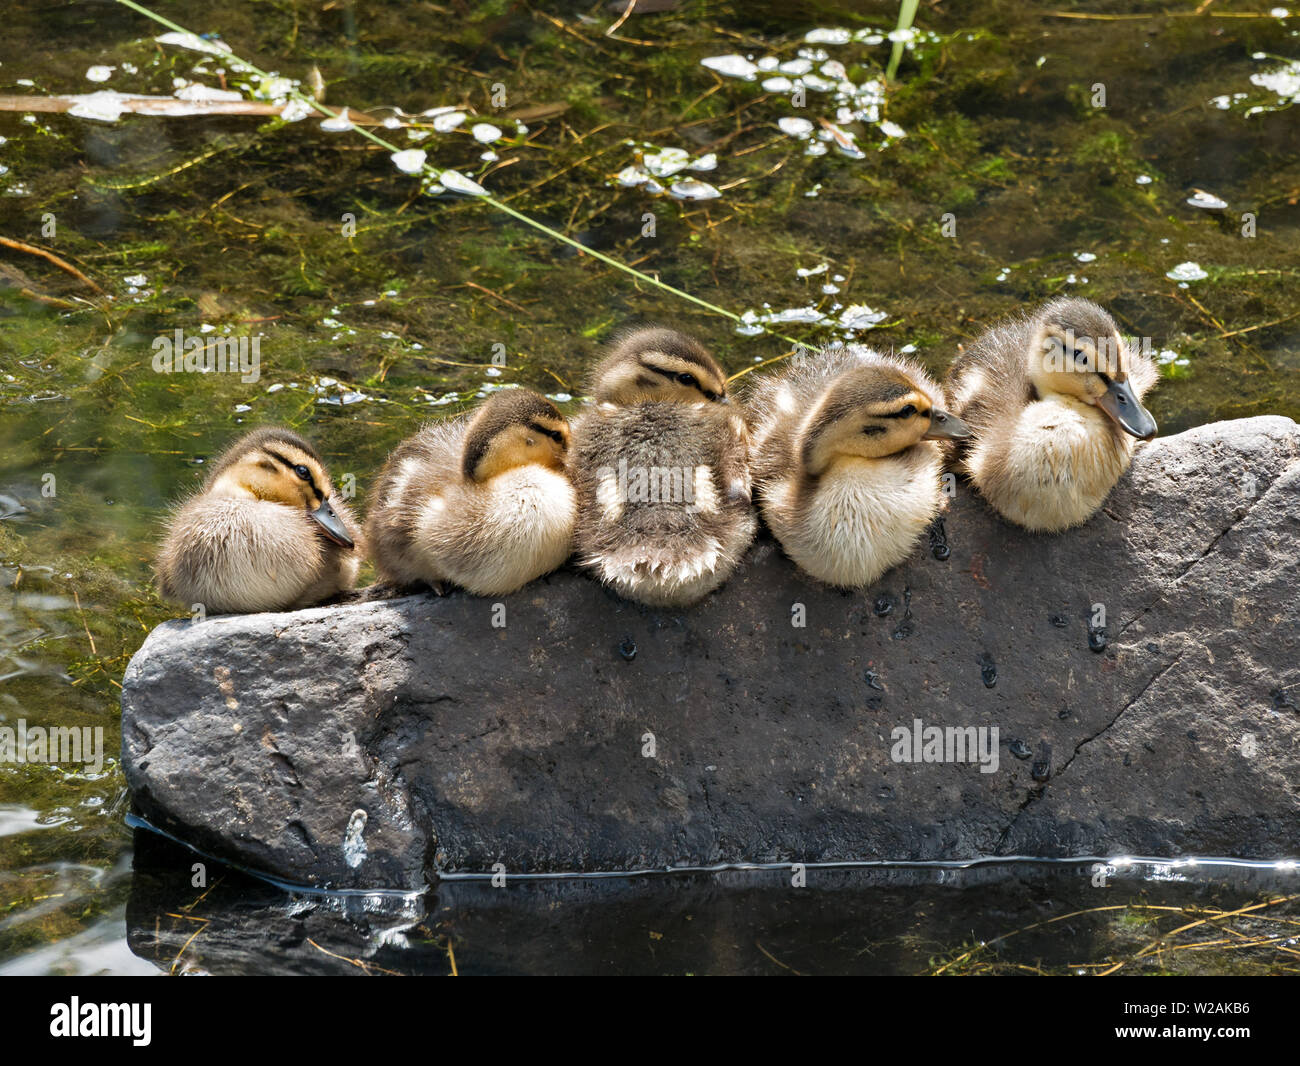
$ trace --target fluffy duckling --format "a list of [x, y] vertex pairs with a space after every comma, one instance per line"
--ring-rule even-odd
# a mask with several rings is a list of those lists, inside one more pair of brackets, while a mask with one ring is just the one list
[[383, 469], [371, 499], [366, 529], [380, 579], [399, 586], [453, 583], [479, 596], [505, 595], [562, 565], [571, 552], [576, 509], [574, 491], [563, 467], [571, 433], [565, 419], [551, 401], [525, 388], [496, 391], [472, 414], [424, 427], [395, 451]]
[[681, 607], [695, 602], [727, 580], [754, 536], [756, 525], [750, 498], [746, 425], [728, 404], [725, 373], [697, 341], [670, 329], [642, 329], [623, 337], [593, 372], [593, 407], [575, 424], [570, 469], [578, 494], [576, 545], [580, 562], [623, 596], [652, 606]]
[[755, 489], [763, 517], [789, 557], [812, 577], [836, 587], [855, 588], [871, 583], [911, 554], [917, 540], [941, 509], [942, 452], [935, 440], [962, 438], [969, 432], [962, 421], [939, 407], [940, 388], [921, 368], [907, 361], [855, 345], [797, 357], [786, 371], [764, 378], [749, 398]]
[[954, 362], [945, 380], [949, 407], [969, 423], [974, 437], [955, 457], [984, 497], [1005, 519], [1034, 531], [1057, 532], [1083, 523], [1097, 511], [1130, 462], [1137, 440], [1150, 440], [1158, 426], [1140, 400], [1158, 379], [1158, 370], [1149, 356], [1126, 346], [1111, 315], [1091, 301], [1069, 298], [1051, 301], [1031, 317], [1017, 319], [988, 331]]
[[291, 609], [318, 603], [354, 585], [362, 554], [357, 545], [357, 523], [336, 494], [320, 456], [312, 446], [291, 430], [271, 427], [255, 430], [236, 441], [216, 460], [199, 494], [182, 504], [171, 519], [156, 566], [162, 595], [187, 605], [200, 604], [213, 613], [245, 613]]

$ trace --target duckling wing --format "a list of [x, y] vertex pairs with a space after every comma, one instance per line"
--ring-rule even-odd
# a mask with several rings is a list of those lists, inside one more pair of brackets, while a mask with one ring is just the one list
[[431, 574], [414, 547], [415, 534], [422, 512], [431, 499], [440, 498], [458, 483], [460, 478], [460, 457], [470, 418], [463, 416], [452, 420], [427, 426], [401, 444], [388, 459], [370, 494], [366, 526], [366, 539], [382, 579], [397, 585], [412, 585], [422, 581], [442, 580], [446, 575]]

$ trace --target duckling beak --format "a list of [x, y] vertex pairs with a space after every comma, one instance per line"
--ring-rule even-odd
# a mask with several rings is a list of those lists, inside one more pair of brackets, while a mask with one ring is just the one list
[[313, 519], [322, 527], [329, 539], [345, 547], [354, 548], [354, 541], [341, 520], [330, 504], [327, 498], [317, 510], [309, 512], [309, 516]]
[[966, 439], [972, 437], [972, 432], [966, 423], [956, 416], [936, 407], [931, 410], [931, 423], [929, 431], [923, 436], [923, 440], [956, 439]]
[[1143, 406], [1127, 380], [1122, 382], [1111, 380], [1105, 393], [1097, 401], [1097, 405], [1117, 423], [1121, 429], [1133, 436], [1142, 440], [1150, 440], [1156, 435], [1157, 425], [1153, 417]]

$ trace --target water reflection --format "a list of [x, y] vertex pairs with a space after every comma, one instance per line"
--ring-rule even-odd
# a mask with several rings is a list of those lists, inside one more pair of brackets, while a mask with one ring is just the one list
[[[207, 887], [194, 886], [195, 854], [144, 830], [136, 833], [136, 871], [126, 912], [130, 950], [167, 973], [256, 974], [752, 974], [1101, 973], [1117, 967], [1122, 973], [1283, 970], [1294, 962], [1300, 883], [1295, 866], [1114, 863], [979, 864], [970, 866], [808, 869], [806, 887], [794, 887], [789, 868], [611, 878], [511, 880], [501, 889], [486, 880], [443, 882], [423, 896], [294, 894], [209, 863]], [[1174, 938], [1155, 951], [1159, 936], [1191, 921], [1211, 925], [1221, 946], [1203, 950]], [[1233, 920], [1220, 915], [1254, 907]]]

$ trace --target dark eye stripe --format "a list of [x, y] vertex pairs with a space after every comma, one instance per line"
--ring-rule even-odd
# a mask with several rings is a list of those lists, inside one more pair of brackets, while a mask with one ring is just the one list
[[530, 422], [528, 428], [540, 434], [548, 437], [558, 443], [563, 443], [563, 434], [558, 430], [553, 430], [536, 423]]
[[[679, 383], [679, 375], [685, 372], [668, 370], [648, 364], [641, 364], [648, 369], [662, 376], [671, 380], [675, 383]], [[694, 387], [708, 398], [712, 398], [709, 391], [696, 379], [693, 384]]]
[[[270, 448], [264, 448], [264, 451], [286, 467], [296, 477], [298, 476], [295, 469], [298, 464], [292, 463], [289, 459]], [[323, 502], [325, 498], [323, 493], [316, 484], [314, 478], [310, 473], [309, 467], [309, 476], [306, 482], [310, 487], [317, 500]]]

